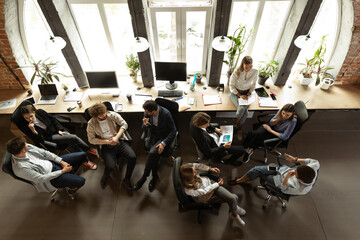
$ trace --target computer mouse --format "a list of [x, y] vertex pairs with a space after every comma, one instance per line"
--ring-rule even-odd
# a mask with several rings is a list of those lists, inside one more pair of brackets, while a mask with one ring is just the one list
[[271, 88], [269, 86], [265, 86], [267, 90], [268, 89]]
[[137, 90], [141, 90], [141, 87], [137, 87]]
[[206, 88], [208, 87], [203, 87], [204, 90], [208, 89]]

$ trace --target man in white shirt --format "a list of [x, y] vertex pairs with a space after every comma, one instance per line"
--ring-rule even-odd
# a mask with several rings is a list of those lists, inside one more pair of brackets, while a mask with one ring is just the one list
[[7, 141], [7, 151], [12, 154], [12, 166], [14, 174], [23, 179], [30, 181], [39, 192], [50, 192], [54, 191], [58, 188], [68, 187], [73, 189], [82, 187], [85, 183], [85, 179], [82, 177], [74, 174], [81, 164], [87, 161], [86, 154], [85, 152], [77, 152], [64, 155], [60, 157], [50, 152], [27, 143], [24, 137], [17, 137]]

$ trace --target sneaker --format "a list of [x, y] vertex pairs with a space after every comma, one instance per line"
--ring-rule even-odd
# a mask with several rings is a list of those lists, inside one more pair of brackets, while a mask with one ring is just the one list
[[89, 161], [85, 162], [83, 164], [93, 170], [96, 170], [97, 169], [97, 165], [93, 162]]
[[234, 217], [231, 212], [230, 215], [229, 215], [231, 219], [232, 219], [241, 226], [245, 226], [245, 222], [241, 219], [239, 215], [237, 215]]
[[238, 206], [237, 207], [237, 213], [241, 216], [242, 216], [246, 214], [246, 210]]
[[126, 178], [124, 178], [122, 182], [122, 183], [127, 190], [132, 191], [133, 190], [130, 180]]
[[244, 164], [245, 163], [249, 162], [250, 158], [253, 153], [253, 150], [252, 150], [248, 153], [249, 152], [245, 152], [243, 159]]
[[151, 193], [155, 188], [156, 182], [157, 182], [157, 178], [152, 178], [150, 182], [149, 181], [149, 185], [148, 188]]
[[100, 184], [103, 189], [106, 187], [107, 182], [109, 178], [109, 175], [108, 174], [104, 174], [101, 179]]
[[142, 178], [134, 185], [133, 190], [136, 191], [137, 191], [142, 187], [146, 180], [146, 178]]
[[97, 156], [98, 156], [98, 153], [96, 149], [94, 148], [92, 148], [88, 150], [87, 153]]

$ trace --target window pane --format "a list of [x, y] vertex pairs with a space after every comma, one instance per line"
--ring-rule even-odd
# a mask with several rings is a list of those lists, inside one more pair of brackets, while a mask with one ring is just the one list
[[[234, 2], [233, 4], [231, 17], [228, 31], [228, 35], [233, 36], [233, 35], [235, 31], [239, 26], [241, 24], [246, 26], [246, 32], [250, 34], [250, 30], [253, 28], [259, 3], [260, 2], [254, 1], [250, 1], [252, 2]], [[222, 74], [224, 74], [228, 71], [228, 66], [224, 63], [222, 69]], [[242, 57], [246, 55], [247, 49], [249, 42], [248, 43], [245, 48], [245, 52], [240, 57], [239, 63], [240, 62]], [[224, 56], [224, 60], [228, 60], [226, 53]]]
[[159, 44], [159, 61], [177, 61], [177, 50], [176, 27], [176, 12], [156, 12], [157, 35]]
[[134, 40], [134, 36], [132, 27], [131, 18], [127, 4], [104, 4], [107, 19], [110, 32], [113, 44], [115, 49], [116, 61], [116, 70], [119, 75], [129, 75], [129, 70], [127, 69], [125, 64], [126, 60], [126, 55], [132, 54], [137, 55], [136, 51], [133, 48], [132, 44], [131, 44]]
[[258, 68], [258, 62], [266, 59], [266, 53], [271, 59], [274, 52], [279, 35], [283, 27], [288, 8], [292, 1], [267, 1], [265, 4], [258, 31], [253, 50], [252, 55], [254, 62], [254, 67]]
[[100, 15], [96, 4], [71, 4], [75, 17], [77, 23], [82, 37], [83, 42], [87, 51], [93, 70], [111, 70], [115, 69], [113, 55], [111, 54], [109, 46], [104, 30]]
[[206, 16], [206, 12], [202, 11], [192, 11], [186, 13], [186, 51], [187, 73], [193, 73], [198, 72], [202, 70], [204, 45], [205, 25]]
[[[24, 25], [25, 35], [29, 52], [28, 54], [33, 57], [35, 61], [43, 60], [47, 58], [51, 57], [51, 61], [58, 62], [57, 68], [53, 72], [59, 72], [67, 76], [72, 76], [71, 71], [61, 51], [52, 51], [44, 47], [46, 41], [51, 38], [48, 29], [52, 33], [36, 1], [29, 0], [25, 0], [24, 5]], [[67, 78], [59, 76], [61, 81], [73, 86], [78, 87], [73, 78]], [[47, 29], [45, 26], [46, 23]]]

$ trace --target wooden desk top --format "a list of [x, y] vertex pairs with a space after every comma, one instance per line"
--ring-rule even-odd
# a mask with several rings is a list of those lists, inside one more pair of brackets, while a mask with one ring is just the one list
[[[280, 108], [287, 103], [294, 103], [299, 100], [304, 100], [308, 109], [360, 109], [360, 85], [334, 85], [328, 90], [322, 90], [312, 84], [309, 86], [301, 86], [298, 81], [290, 81], [286, 86], [275, 86], [269, 80], [265, 83], [270, 88], [265, 91], [275, 93]], [[96, 94], [85, 89], [79, 90], [85, 92], [82, 98], [83, 108], [76, 107], [71, 113], [83, 113], [85, 109], [97, 102], [106, 101], [118, 102], [123, 104], [123, 112], [143, 112], [142, 105], [143, 98], [134, 94], [150, 94], [153, 98], [157, 98], [157, 91], [164, 88], [165, 82], [158, 82], [156, 87], [148, 88], [142, 88], [142, 83], [138, 82], [134, 83], [130, 80], [126, 79], [127, 83], [121, 86], [121, 92], [119, 97], [113, 97], [109, 94]], [[229, 88], [225, 83], [225, 88], [224, 92], [220, 92], [214, 87], [206, 87], [205, 83], [196, 84], [195, 91], [189, 91], [189, 83], [183, 83], [179, 82], [179, 87], [176, 89], [188, 91], [187, 95], [182, 96], [194, 98], [194, 103], [189, 111], [235, 111], [236, 109], [231, 101]], [[63, 102], [65, 91], [59, 88], [59, 96], [56, 105], [36, 105], [37, 108], [41, 108], [50, 113], [68, 113], [67, 108], [71, 106], [77, 106], [76, 102]], [[25, 90], [0, 90], [0, 101], [17, 98], [16, 107], [26, 98], [29, 97]], [[203, 105], [202, 94], [219, 94], [222, 99], [222, 104], [206, 106]], [[270, 110], [278, 108], [260, 108], [257, 101], [249, 106], [249, 110]], [[0, 114], [12, 114], [15, 108], [1, 109]], [[36, 86], [33, 96], [37, 102], [40, 95]], [[133, 101], [129, 102], [126, 97], [128, 93], [132, 94]]]

